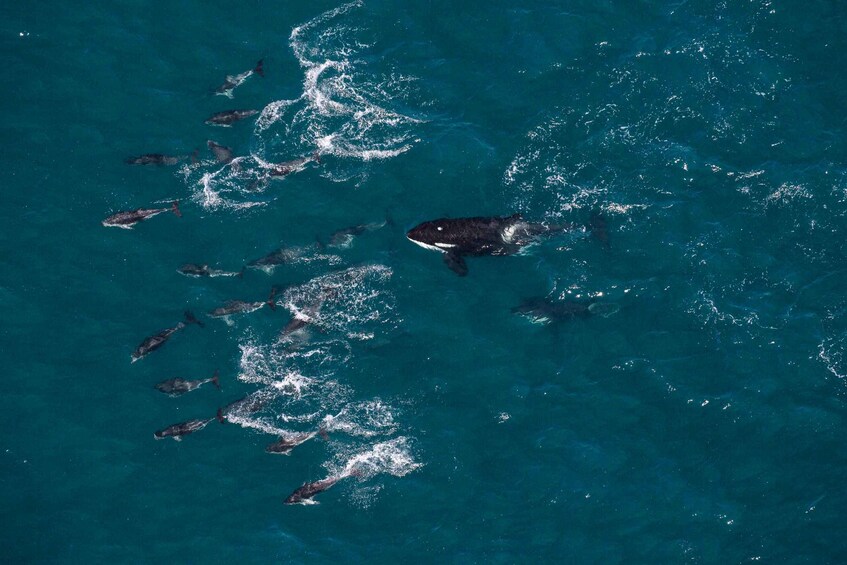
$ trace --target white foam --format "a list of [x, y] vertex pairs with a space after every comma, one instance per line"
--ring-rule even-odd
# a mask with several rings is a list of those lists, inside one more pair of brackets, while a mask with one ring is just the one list
[[423, 466], [416, 461], [412, 451], [412, 443], [409, 437], [402, 436], [383, 442], [377, 443], [364, 450], [347, 457], [339, 466], [330, 463], [329, 468], [335, 474], [345, 475], [358, 474], [360, 480], [370, 479], [379, 474], [389, 474], [396, 477], [402, 477]]

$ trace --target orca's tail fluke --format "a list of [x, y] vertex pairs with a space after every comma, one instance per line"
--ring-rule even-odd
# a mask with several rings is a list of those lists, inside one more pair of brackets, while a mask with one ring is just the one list
[[266, 302], [268, 306], [269, 306], [271, 310], [275, 310], [276, 308], [275, 298], [277, 290], [277, 286], [273, 286], [271, 289], [269, 297], [267, 301]]
[[218, 390], [222, 390], [219, 381], [219, 371], [216, 369], [211, 380], [211, 382], [215, 385]]
[[591, 215], [589, 220], [588, 227], [591, 235], [601, 243], [605, 247], [609, 247], [609, 238], [606, 218], [601, 213], [594, 211]]
[[222, 408], [218, 408], [216, 415], [216, 418], [221, 424], [225, 423], [225, 417], [224, 417]]
[[173, 200], [171, 209], [176, 216], [181, 218], [182, 214], [180, 210], [178, 205], [178, 201], [174, 201]]
[[265, 76], [263, 65], [263, 59], [260, 59], [253, 70], [255, 73], [264, 78]]

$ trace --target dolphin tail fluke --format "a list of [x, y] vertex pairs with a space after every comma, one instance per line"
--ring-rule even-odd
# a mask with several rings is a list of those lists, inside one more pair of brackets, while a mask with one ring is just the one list
[[326, 427], [322, 425], [318, 428], [318, 433], [323, 440], [328, 441], [329, 439], [329, 435], [328, 431]]
[[236, 277], [240, 278], [238, 279], [243, 279], [246, 268], [245, 266], [242, 266], [241, 270], [237, 273]]
[[197, 165], [199, 161], [198, 162], [199, 153], [199, 149], [195, 148], [195, 149], [192, 153], [191, 152], [190, 159], [192, 165]]
[[313, 152], [312, 157], [313, 161], [318, 164], [322, 163], [321, 162], [321, 159], [320, 152], [317, 150]]
[[277, 289], [276, 285], [275, 287], [274, 285], [271, 289], [269, 297], [266, 303], [267, 303], [271, 310], [275, 310], [276, 308], [276, 304], [274, 300], [276, 295]]
[[211, 382], [215, 385], [218, 390], [221, 390], [221, 387], [219, 383], [219, 371], [216, 369], [211, 380]]
[[196, 318], [191, 311], [186, 310], [184, 313], [185, 321], [186, 324], [196, 324], [202, 328], [206, 325]]
[[601, 214], [596, 211], [591, 213], [588, 226], [592, 236], [600, 242], [605, 247], [609, 247], [609, 241], [606, 218]]
[[255, 73], [264, 78], [266, 76], [265, 75], [263, 67], [263, 59], [260, 59], [253, 70]]
[[171, 209], [176, 216], [178, 217], [182, 217], [182, 214], [180, 210], [178, 205], [178, 201], [174, 201], [173, 200]]
[[226, 423], [225, 422], [225, 418], [223, 414], [222, 408], [218, 408], [216, 415], [216, 419], [222, 424]]

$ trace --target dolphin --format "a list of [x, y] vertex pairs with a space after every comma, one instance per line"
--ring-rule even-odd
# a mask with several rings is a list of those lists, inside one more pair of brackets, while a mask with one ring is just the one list
[[322, 428], [321, 430], [298, 434], [293, 435], [286, 437], [282, 437], [277, 441], [267, 446], [265, 450], [267, 453], [276, 454], [289, 455], [292, 449], [311, 439], [320, 433], [324, 437], [326, 437], [326, 433]]
[[248, 110], [229, 110], [215, 113], [204, 122], [209, 125], [215, 125], [227, 127], [232, 125], [235, 122], [247, 118], [256, 114], [260, 111], [252, 109]]
[[[465, 276], [469, 270], [465, 261], [465, 256], [492, 256], [513, 255], [535, 242], [542, 236], [582, 229], [579, 225], [567, 223], [558, 225], [538, 223], [530, 223], [524, 220], [521, 214], [514, 214], [509, 216], [475, 217], [450, 219], [445, 218], [424, 222], [409, 230], [406, 235], [409, 240], [424, 248], [444, 253], [444, 263], [459, 276]], [[604, 220], [599, 217], [593, 218], [589, 226], [598, 239], [604, 242], [608, 241]]]
[[337, 230], [330, 235], [329, 246], [340, 248], [346, 248], [351, 246], [354, 238], [368, 232], [375, 231], [385, 226], [387, 222], [384, 221], [380, 223], [374, 223], [362, 224], [348, 227]]
[[230, 148], [219, 144], [209, 139], [207, 143], [208, 148], [214, 153], [217, 163], [228, 164], [233, 161], [233, 150]]
[[185, 320], [180, 322], [175, 326], [164, 330], [154, 335], [147, 338], [136, 348], [131, 357], [133, 363], [155, 350], [161, 347], [170, 337], [175, 332], [183, 328], [188, 324], [196, 324], [203, 328], [204, 324], [195, 318], [195, 316], [189, 311], [184, 312]]
[[233, 90], [242, 84], [255, 73], [264, 78], [263, 60], [259, 60], [254, 68], [237, 75], [227, 75], [224, 83], [214, 90], [216, 95], [223, 95], [233, 99]]
[[277, 265], [294, 262], [306, 255], [314, 246], [309, 247], [283, 247], [271, 252], [265, 256], [247, 263], [247, 268], [263, 269], [269, 274]]
[[170, 437], [177, 441], [181, 441], [182, 436], [190, 434], [203, 429], [207, 424], [211, 422], [214, 418], [208, 419], [196, 419], [172, 425], [154, 433], [154, 438], [158, 440]]
[[244, 269], [238, 272], [226, 271], [211, 268], [207, 265], [192, 264], [190, 263], [184, 265], [178, 269], [178, 272], [186, 276], [197, 277], [217, 277], [221, 276], [230, 277], [236, 277], [243, 278]]
[[318, 502], [311, 499], [316, 495], [327, 490], [333, 486], [339, 481], [350, 476], [357, 476], [361, 474], [354, 470], [350, 470], [321, 480], [305, 484], [298, 488], [284, 500], [284, 504], [298, 504], [309, 505], [318, 504]]
[[178, 206], [178, 202], [175, 200], [170, 208], [150, 209], [140, 209], [118, 212], [108, 217], [102, 221], [102, 225], [106, 227], [118, 227], [126, 229], [130, 229], [138, 222], [148, 219], [161, 213], [171, 211], [178, 217], [182, 216], [181, 212]]
[[251, 302], [247, 302], [239, 300], [230, 300], [223, 306], [215, 309], [208, 313], [209, 317], [220, 318], [230, 316], [234, 314], [244, 314], [253, 312], [260, 309], [266, 305], [275, 311], [276, 305], [274, 300], [276, 288], [272, 288], [269, 298], [265, 301]]
[[308, 163], [313, 162], [320, 164], [320, 154], [316, 150], [312, 155], [275, 164], [270, 164], [268, 175], [272, 177], [279, 177], [287, 175], [300, 170]]
[[170, 396], [175, 397], [197, 389], [206, 383], [211, 382], [220, 390], [219, 377], [219, 372], [216, 370], [212, 378], [197, 380], [186, 380], [179, 378], [175, 378], [163, 381], [155, 385], [156, 389]]
[[303, 311], [296, 313], [281, 331], [280, 338], [283, 338], [297, 331], [306, 326], [315, 322], [315, 318], [323, 305], [326, 299], [332, 298], [337, 295], [337, 289], [324, 287], [315, 302], [304, 308]]
[[552, 301], [547, 298], [534, 298], [526, 300], [512, 309], [512, 313], [525, 316], [535, 323], [545, 324], [556, 321], [564, 321], [576, 318], [584, 319], [593, 315], [610, 316], [619, 310], [619, 305], [612, 303], [582, 302], [566, 300], [562, 301]]
[[272, 399], [263, 389], [261, 389], [247, 396], [232, 402], [224, 407], [218, 409], [216, 417], [220, 423], [225, 423], [228, 415], [232, 413], [254, 413], [262, 409]]
[[196, 159], [197, 151], [189, 155], [180, 155], [174, 156], [157, 153], [145, 154], [139, 156], [126, 158], [124, 163], [132, 165], [146, 165], [169, 166], [175, 165], [184, 160], [189, 158]]

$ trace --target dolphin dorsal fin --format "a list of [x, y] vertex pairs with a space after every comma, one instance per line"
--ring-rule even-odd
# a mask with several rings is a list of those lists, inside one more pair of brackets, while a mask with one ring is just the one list
[[507, 217], [506, 219], [511, 220], [523, 220], [523, 217], [521, 213], [516, 213]]

